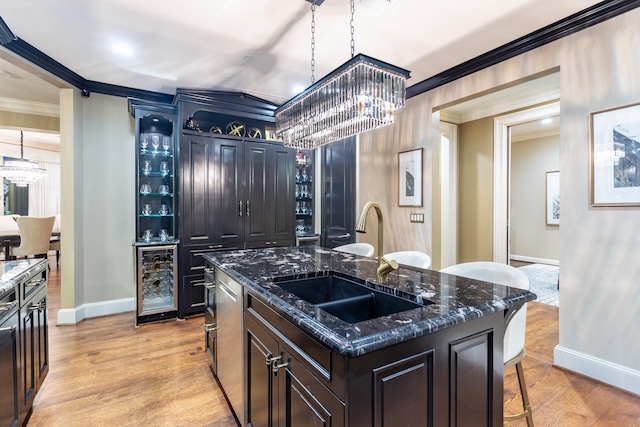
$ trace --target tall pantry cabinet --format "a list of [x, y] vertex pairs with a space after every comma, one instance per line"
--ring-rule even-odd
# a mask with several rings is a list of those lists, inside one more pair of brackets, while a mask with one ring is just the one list
[[204, 253], [224, 250], [281, 246], [293, 246], [295, 242], [295, 151], [273, 139], [275, 105], [244, 94], [221, 92], [179, 90], [176, 99], [180, 115], [180, 140], [178, 149], [179, 201], [179, 219], [180, 241], [178, 250], [180, 286], [179, 314], [183, 316], [204, 312], [205, 300]]

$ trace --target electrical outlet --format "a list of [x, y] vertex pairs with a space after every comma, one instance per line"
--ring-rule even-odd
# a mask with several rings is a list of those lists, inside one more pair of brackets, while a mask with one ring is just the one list
[[422, 213], [411, 213], [410, 216], [410, 222], [413, 223], [424, 223], [424, 214]]

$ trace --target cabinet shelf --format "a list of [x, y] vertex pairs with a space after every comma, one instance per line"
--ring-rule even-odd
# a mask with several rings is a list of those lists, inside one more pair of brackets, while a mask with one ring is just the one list
[[158, 171], [154, 171], [148, 172], [140, 171], [140, 176], [143, 177], [160, 177], [164, 178], [171, 179], [173, 178], [173, 174], [169, 173], [163, 173]]
[[166, 193], [152, 192], [150, 193], [140, 193], [140, 197], [174, 197], [174, 194], [172, 193]]
[[140, 156], [149, 157], [173, 158], [173, 152], [171, 151], [167, 151], [159, 150], [157, 151], [140, 149]]
[[163, 217], [172, 218], [173, 216], [173, 214], [167, 214], [163, 215], [159, 214], [146, 214], [148, 215], [143, 214], [139, 214], [140, 218], [165, 218]]

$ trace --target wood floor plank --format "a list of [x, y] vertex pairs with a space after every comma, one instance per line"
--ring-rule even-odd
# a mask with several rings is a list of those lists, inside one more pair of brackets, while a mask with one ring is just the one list
[[[50, 353], [50, 371], [35, 401], [28, 427], [101, 427], [124, 426], [147, 427], [170, 426], [237, 427], [236, 423], [223, 394], [208, 368], [201, 317], [148, 324], [135, 329], [133, 315], [129, 313], [84, 320], [74, 326], [56, 326], [55, 321], [59, 307], [59, 291], [60, 273], [52, 261], [52, 268], [49, 285]], [[640, 427], [640, 397], [565, 370], [553, 366], [553, 350], [558, 342], [558, 307], [532, 302], [528, 304], [526, 347], [527, 354], [523, 362], [524, 371], [536, 426], [563, 426]], [[516, 413], [522, 409], [515, 368], [505, 371], [504, 395], [505, 413]], [[505, 424], [511, 427], [527, 426], [524, 419]]]

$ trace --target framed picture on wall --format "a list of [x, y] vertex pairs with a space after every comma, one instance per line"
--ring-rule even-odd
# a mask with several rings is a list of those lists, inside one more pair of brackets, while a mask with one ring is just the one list
[[560, 215], [560, 200], [559, 177], [559, 171], [546, 172], [546, 225], [559, 225]]
[[590, 114], [591, 200], [592, 206], [640, 206], [640, 104], [634, 104], [596, 112]]
[[423, 206], [422, 197], [422, 148], [399, 153], [399, 206]]

